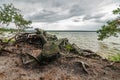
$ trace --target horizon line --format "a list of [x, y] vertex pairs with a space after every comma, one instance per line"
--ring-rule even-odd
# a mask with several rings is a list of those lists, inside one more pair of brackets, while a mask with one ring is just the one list
[[53, 32], [97, 32], [97, 30], [46, 30], [44, 31]]

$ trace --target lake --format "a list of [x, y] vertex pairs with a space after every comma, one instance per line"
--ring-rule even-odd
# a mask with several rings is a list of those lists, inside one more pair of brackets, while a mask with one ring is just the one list
[[93, 51], [102, 56], [104, 57], [102, 58], [106, 58], [111, 55], [116, 54], [120, 54], [120, 36], [116, 38], [117, 37], [110, 37], [107, 39], [105, 39], [102, 41], [97, 40], [98, 36], [97, 38], [97, 33], [95, 32], [49, 32], [56, 35], [57, 35], [58, 38], [68, 38], [71, 43], [74, 43], [78, 45], [76, 46], [80, 46], [78, 47], [85, 49], [89, 49]]

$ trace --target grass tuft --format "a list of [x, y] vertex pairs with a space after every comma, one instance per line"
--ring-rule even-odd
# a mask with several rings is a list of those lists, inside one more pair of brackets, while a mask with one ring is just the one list
[[108, 58], [110, 61], [116, 61], [114, 62], [120, 61], [120, 54], [116, 54], [111, 56]]

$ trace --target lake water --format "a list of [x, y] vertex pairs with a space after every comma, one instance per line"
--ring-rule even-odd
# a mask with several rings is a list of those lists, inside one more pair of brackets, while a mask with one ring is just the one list
[[[68, 38], [71, 43], [74, 43], [78, 46], [83, 49], [89, 49], [93, 51], [102, 56], [104, 57], [102, 58], [106, 58], [111, 55], [116, 54], [120, 54], [120, 36], [116, 38], [117, 37], [111, 37], [102, 41], [98, 41], [97, 38], [97, 33], [95, 32], [49, 32], [49, 33], [57, 35], [58, 38]], [[13, 35], [9, 33], [5, 33], [1, 35], [4, 35], [0, 38], [5, 37], [11, 36]]]
[[68, 38], [71, 43], [75, 43], [76, 44], [81, 48], [85, 49], [89, 49], [93, 51], [102, 56], [104, 57], [102, 58], [106, 58], [111, 55], [116, 54], [120, 54], [120, 36], [116, 38], [117, 37], [111, 37], [102, 41], [98, 41], [97, 38], [97, 33], [95, 32], [50, 32], [53, 34], [57, 35], [58, 38]]

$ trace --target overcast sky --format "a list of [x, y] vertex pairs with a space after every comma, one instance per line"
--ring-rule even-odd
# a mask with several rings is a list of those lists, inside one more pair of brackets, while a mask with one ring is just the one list
[[112, 10], [116, 8], [120, 4], [120, 0], [0, 0], [0, 5], [8, 3], [13, 3], [15, 7], [19, 8], [22, 12], [22, 13], [26, 19], [30, 20], [34, 21], [33, 22], [32, 26], [37, 27], [48, 30], [95, 30], [99, 29], [101, 25], [106, 24], [104, 23], [108, 20], [113, 19], [117, 16], [115, 16], [112, 14]]

